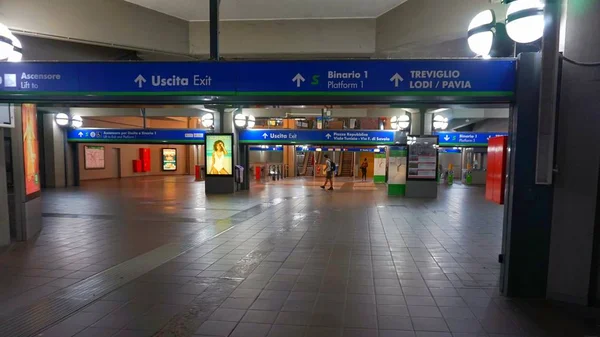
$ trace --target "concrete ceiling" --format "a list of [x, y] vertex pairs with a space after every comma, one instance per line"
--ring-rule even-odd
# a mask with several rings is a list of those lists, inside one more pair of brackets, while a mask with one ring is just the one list
[[[257, 20], [312, 19], [357, 18], [376, 18], [408, 0], [274, 0], [221, 0], [220, 15], [220, 20]], [[126, 0], [125, 1], [189, 21], [209, 21], [209, 0]]]

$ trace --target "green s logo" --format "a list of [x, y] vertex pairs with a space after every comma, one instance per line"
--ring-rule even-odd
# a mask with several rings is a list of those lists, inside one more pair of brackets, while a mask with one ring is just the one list
[[319, 81], [320, 75], [314, 75], [313, 74], [312, 79], [311, 85], [318, 85], [319, 83]]

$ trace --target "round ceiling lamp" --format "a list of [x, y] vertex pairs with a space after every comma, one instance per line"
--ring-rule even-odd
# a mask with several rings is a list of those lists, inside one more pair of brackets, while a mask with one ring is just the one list
[[544, 4], [539, 0], [517, 0], [510, 3], [507, 10], [506, 23], [506, 29], [509, 36], [515, 42], [524, 44], [533, 42], [541, 38], [543, 34], [545, 24], [544, 19]]
[[65, 113], [59, 113], [55, 115], [55, 120], [56, 124], [62, 127], [63, 126], [67, 126], [69, 123], [69, 116]]
[[495, 35], [496, 18], [493, 10], [486, 10], [476, 15], [471, 21], [468, 27], [468, 44], [471, 50], [476, 54], [485, 58], [489, 57], [494, 43]]
[[441, 115], [435, 115], [433, 119], [433, 128], [436, 130], [445, 130], [448, 126], [448, 118], [445, 117]]
[[410, 124], [410, 117], [407, 115], [402, 115], [400, 116], [395, 116], [391, 117], [390, 122], [392, 129], [399, 130], [405, 130], [409, 128]]
[[250, 115], [249, 114], [247, 121], [247, 127], [250, 128], [254, 128], [256, 124], [256, 120], [254, 116]]
[[10, 53], [7, 61], [12, 62], [20, 62], [22, 59], [22, 45], [19, 39], [15, 37], [15, 36], [11, 34], [13, 47], [12, 52]]
[[236, 127], [241, 128], [245, 128], [247, 125], [247, 120], [246, 116], [241, 113], [234, 115], [234, 123]]
[[71, 117], [71, 126], [74, 128], [81, 128], [83, 125], [83, 120], [81, 116], [75, 115]]
[[7, 60], [12, 54], [14, 49], [12, 40], [11, 36], [13, 36], [9, 29], [4, 25], [0, 23], [0, 60]]
[[208, 112], [201, 116], [201, 125], [205, 128], [212, 128], [214, 125], [214, 115], [212, 112]]

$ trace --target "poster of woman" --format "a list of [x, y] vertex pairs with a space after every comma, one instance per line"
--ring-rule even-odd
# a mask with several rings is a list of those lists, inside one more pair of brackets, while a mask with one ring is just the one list
[[25, 175], [25, 191], [27, 196], [40, 191], [39, 162], [39, 146], [37, 136], [37, 109], [35, 104], [22, 104], [22, 121], [23, 143], [23, 152]]
[[206, 155], [207, 175], [233, 175], [232, 144], [232, 134], [206, 134]]

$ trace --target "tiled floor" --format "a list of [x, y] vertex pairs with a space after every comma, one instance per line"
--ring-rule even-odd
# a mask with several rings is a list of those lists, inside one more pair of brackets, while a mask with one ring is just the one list
[[287, 180], [253, 187], [251, 191], [229, 196], [204, 196], [202, 183], [193, 183], [189, 177], [149, 178], [88, 182], [81, 188], [43, 191], [44, 230], [36, 241], [15, 246], [11, 251], [0, 256], [0, 336], [89, 337], [112, 336], [172, 336], [293, 337], [298, 336], [465, 337], [593, 336], [594, 324], [583, 320], [589, 313], [540, 302], [511, 300], [498, 296], [499, 266], [496, 255], [500, 252], [502, 208], [484, 200], [482, 188], [457, 186], [441, 187], [436, 201], [386, 197], [385, 188], [366, 183], [339, 180], [336, 192], [322, 191], [316, 182]]

